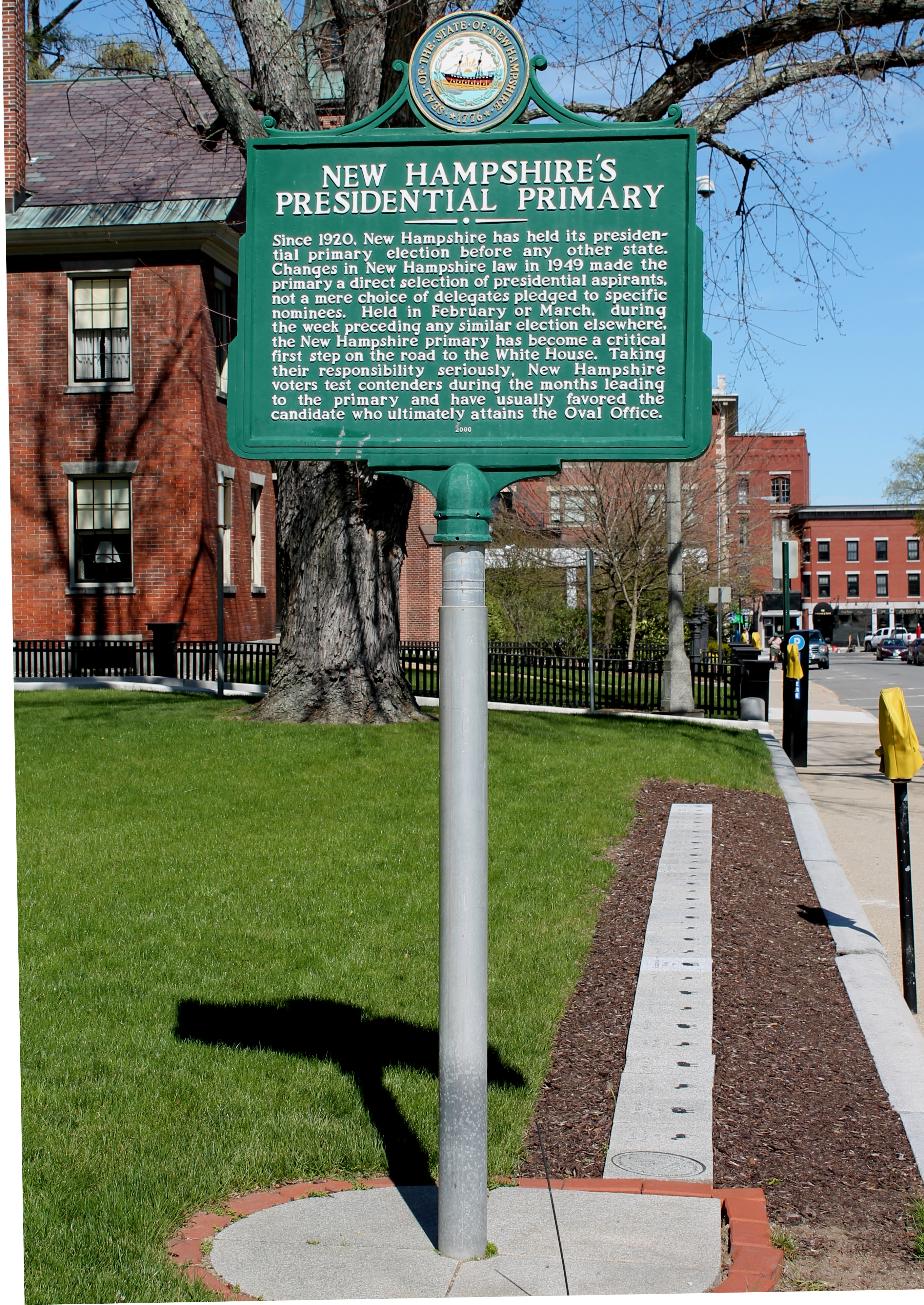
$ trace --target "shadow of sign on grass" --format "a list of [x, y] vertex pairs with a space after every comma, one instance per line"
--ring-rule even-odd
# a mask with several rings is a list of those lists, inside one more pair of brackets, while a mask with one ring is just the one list
[[[433, 1185], [426, 1152], [384, 1082], [386, 1069], [401, 1066], [438, 1076], [439, 1069], [439, 1031], [398, 1018], [368, 1015], [363, 1008], [349, 1003], [317, 998], [296, 998], [276, 1003], [210, 1003], [188, 998], [178, 1001], [175, 1031], [177, 1040], [264, 1051], [332, 1062], [354, 1081], [372, 1123], [379, 1134], [385, 1151], [388, 1175], [396, 1185]], [[523, 1075], [488, 1046], [488, 1083], [493, 1086], [524, 1087]]]

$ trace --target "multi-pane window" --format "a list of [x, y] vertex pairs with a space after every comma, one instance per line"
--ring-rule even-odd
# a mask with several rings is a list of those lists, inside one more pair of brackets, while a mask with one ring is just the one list
[[846, 590], [848, 598], [854, 598], [859, 597], [859, 573], [847, 573], [846, 578]]
[[742, 548], [747, 548], [749, 544], [749, 518], [745, 515], [739, 516], [738, 528], [739, 546]]
[[877, 597], [888, 597], [888, 573], [876, 573], [875, 579], [876, 593]]
[[234, 486], [233, 471], [220, 467], [218, 487], [218, 519], [222, 548], [222, 583], [224, 588], [233, 588], [232, 565], [233, 490]]
[[128, 477], [88, 477], [75, 479], [73, 491], [73, 537], [74, 578], [76, 583], [105, 583], [132, 582], [131, 502], [131, 483]]
[[811, 598], [811, 573], [803, 573], [802, 578], [802, 592], [803, 598]]
[[215, 344], [216, 370], [216, 390], [219, 395], [227, 395], [227, 371], [229, 342], [232, 337], [230, 313], [231, 309], [230, 280], [216, 267], [209, 297], [210, 314]]
[[817, 553], [819, 562], [826, 562], [830, 561], [830, 540], [817, 540]]
[[921, 591], [920, 576], [920, 572], [907, 572], [908, 597], [920, 597]]
[[846, 545], [846, 562], [859, 562], [859, 539], [849, 539], [845, 541]]
[[802, 544], [802, 560], [803, 564], [811, 564], [811, 539], [803, 539]]
[[73, 378], [75, 382], [130, 381], [131, 372], [129, 277], [112, 277], [72, 278], [72, 330]]
[[260, 509], [260, 504], [262, 493], [262, 485], [251, 482], [251, 583], [253, 588], [262, 588], [263, 584], [262, 567], [262, 531]]
[[910, 537], [906, 541], [906, 552], [907, 560], [912, 561], [918, 561], [920, 558], [920, 538]]
[[550, 519], [553, 526], [575, 526], [584, 525], [586, 518], [586, 508], [585, 495], [580, 492], [568, 492], [552, 491], [549, 497]]
[[771, 498], [778, 503], [790, 503], [790, 477], [787, 475], [776, 475], [771, 478]]
[[817, 596], [820, 598], [829, 598], [831, 593], [830, 582], [830, 573], [819, 573], [817, 579], [818, 583]]
[[740, 475], [737, 481], [737, 500], [739, 505], [746, 505], [749, 500], [749, 477], [746, 475]]
[[884, 561], [888, 560], [888, 539], [875, 539], [875, 561]]

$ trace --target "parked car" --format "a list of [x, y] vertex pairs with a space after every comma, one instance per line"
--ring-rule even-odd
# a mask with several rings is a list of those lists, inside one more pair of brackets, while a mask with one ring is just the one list
[[808, 663], [810, 668], [814, 666], [819, 668], [830, 669], [830, 649], [828, 643], [821, 638], [812, 640], [808, 644]]
[[909, 664], [920, 665], [924, 665], [924, 638], [917, 637], [908, 645], [907, 654], [907, 660]]
[[864, 638], [864, 650], [876, 651], [884, 639], [895, 637], [900, 638], [907, 644], [913, 636], [912, 632], [902, 625], [893, 627], [881, 627], [871, 633], [867, 633]]
[[899, 635], [893, 635], [884, 638], [880, 641], [875, 651], [878, 660], [883, 660], [891, 658], [900, 658], [907, 655], [907, 644], [905, 638]]

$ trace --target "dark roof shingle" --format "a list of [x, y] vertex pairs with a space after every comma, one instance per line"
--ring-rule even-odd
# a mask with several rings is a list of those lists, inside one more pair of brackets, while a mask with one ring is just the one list
[[190, 76], [177, 78], [175, 83], [138, 77], [29, 82], [27, 86], [27, 140], [30, 159], [26, 181], [30, 205], [77, 205], [91, 203], [161, 201], [237, 196], [244, 182], [244, 157], [224, 135], [214, 149], [206, 149], [188, 119], [197, 114], [207, 123], [215, 116], [201, 86]]

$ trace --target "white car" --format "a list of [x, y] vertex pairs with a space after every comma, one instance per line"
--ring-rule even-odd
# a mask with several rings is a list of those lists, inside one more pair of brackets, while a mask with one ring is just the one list
[[881, 627], [871, 633], [867, 633], [864, 638], [864, 649], [870, 651], [876, 651], [884, 638], [901, 638], [908, 644], [914, 636], [914, 633], [903, 626], [894, 627]]

